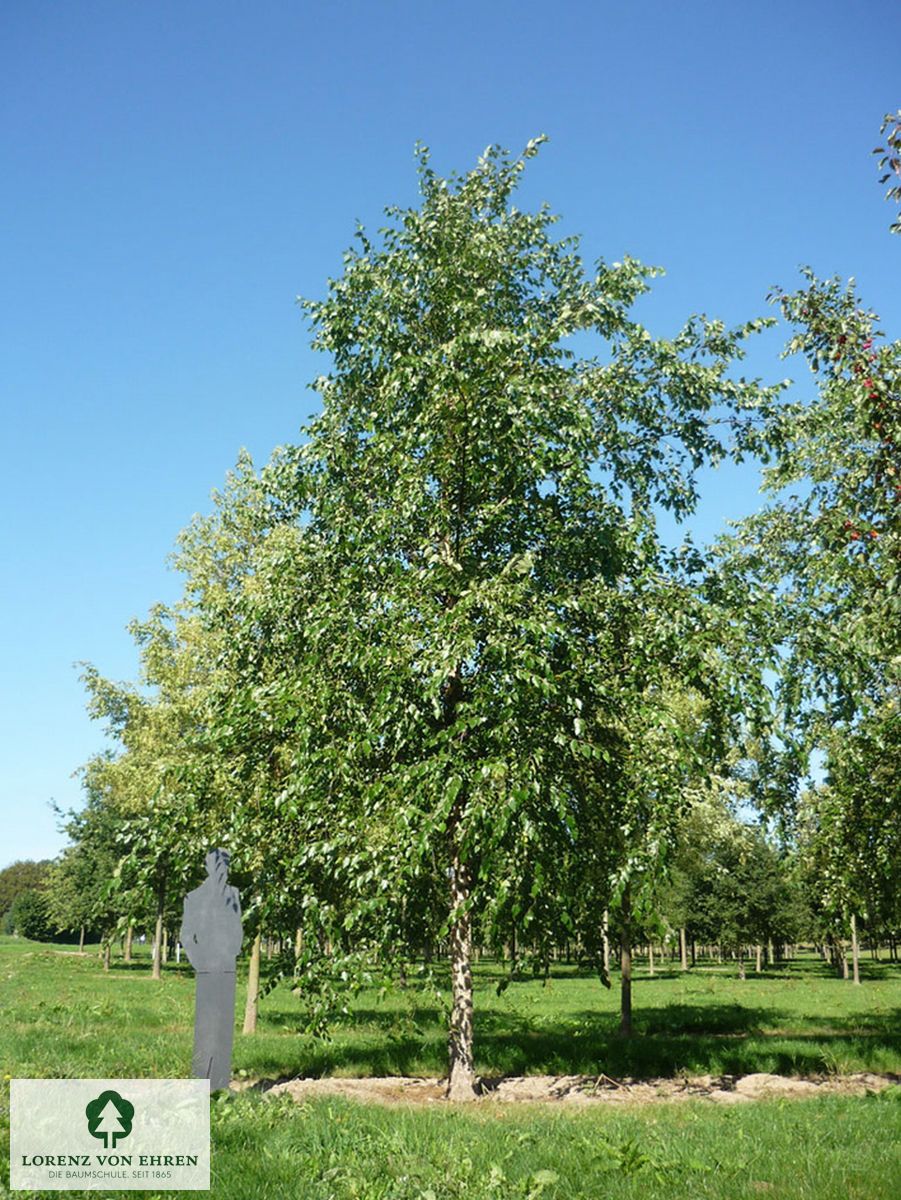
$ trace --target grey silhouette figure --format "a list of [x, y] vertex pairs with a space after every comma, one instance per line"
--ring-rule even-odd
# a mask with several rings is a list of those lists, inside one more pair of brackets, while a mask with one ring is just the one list
[[209, 1078], [211, 1090], [228, 1088], [231, 1078], [231, 1061], [234, 1031], [235, 985], [235, 961], [242, 944], [241, 908], [237, 889], [227, 883], [229, 856], [224, 850], [209, 851], [205, 859], [207, 879], [185, 897], [180, 939], [196, 974], [194, 1049], [192, 1073], [195, 1078]]

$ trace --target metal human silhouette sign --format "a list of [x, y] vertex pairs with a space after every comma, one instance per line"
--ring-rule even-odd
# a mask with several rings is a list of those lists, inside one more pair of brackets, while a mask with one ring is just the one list
[[205, 860], [207, 879], [185, 897], [180, 939], [196, 974], [194, 1049], [192, 1073], [195, 1078], [209, 1078], [211, 1090], [228, 1088], [231, 1078], [231, 1061], [234, 1031], [235, 985], [235, 960], [241, 949], [243, 935], [238, 890], [227, 883], [229, 855], [218, 848], [207, 854]]

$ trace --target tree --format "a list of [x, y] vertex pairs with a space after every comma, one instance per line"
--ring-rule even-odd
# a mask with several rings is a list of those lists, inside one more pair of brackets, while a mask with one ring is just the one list
[[217, 842], [217, 771], [204, 740], [204, 705], [217, 650], [195, 616], [179, 608], [172, 610], [157, 604], [144, 621], [133, 621], [130, 628], [139, 648], [142, 668], [139, 685], [118, 685], [101, 676], [95, 668], [86, 664], [83, 676], [89, 695], [90, 715], [106, 721], [106, 732], [118, 745], [116, 752], [95, 756], [88, 765], [85, 784], [102, 799], [102, 810], [114, 820], [117, 864], [108, 883], [118, 905], [118, 924], [127, 928], [137, 919], [149, 919], [154, 925], [152, 974], [161, 979], [162, 952], [167, 916], [174, 917], [186, 888], [201, 872], [205, 850]]
[[873, 937], [896, 928], [899, 914], [897, 880], [898, 865], [901, 861], [901, 793], [898, 788], [897, 766], [901, 742], [901, 724], [896, 713], [878, 713], [865, 715], [850, 734], [841, 728], [828, 741], [827, 774], [825, 782], [807, 794], [800, 816], [800, 848], [806, 879], [824, 937], [833, 945], [840, 969], [845, 970], [844, 941], [851, 930], [852, 980], [859, 984], [859, 919]]
[[71, 842], [49, 873], [47, 896], [50, 919], [61, 929], [89, 928], [100, 935], [105, 967], [109, 965], [111, 946], [122, 912], [121, 903], [116, 893], [116, 879], [124, 849], [122, 842], [122, 815], [111, 798], [107, 771], [111, 761], [109, 754], [100, 754], [90, 761], [81, 773], [86, 802], [80, 811], [66, 814], [63, 827]]
[[36, 941], [47, 941], [52, 939], [53, 929], [48, 912], [46, 897], [42, 890], [31, 888], [19, 893], [4, 918], [4, 931]]
[[[881, 185], [889, 182], [893, 176], [901, 178], [901, 109], [894, 113], [888, 113], [884, 116], [880, 131], [885, 136], [886, 146], [876, 148], [873, 153], [881, 156], [878, 161], [878, 168], [884, 172], [880, 179]], [[901, 184], [894, 184], [886, 191], [886, 199], [896, 202], [901, 202]], [[890, 227], [892, 233], [901, 233], [901, 213]]]
[[16, 898], [24, 892], [41, 888], [50, 865], [49, 860], [36, 861], [28, 860], [19, 860], [0, 871], [0, 918], [11, 909]]
[[79, 933], [79, 947], [82, 951], [86, 934], [92, 928], [98, 896], [97, 863], [84, 843], [79, 843], [66, 847], [60, 856], [52, 864], [48, 872], [45, 890], [49, 920], [58, 931]]
[[[668, 556], [655, 532], [655, 505], [684, 517], [696, 502], [695, 470], [755, 443], [753, 420], [777, 393], [730, 374], [745, 339], [762, 321], [729, 332], [718, 322], [693, 317], [674, 339], [654, 340], [628, 313], [654, 273], [629, 258], [587, 274], [573, 240], [552, 241], [549, 210], [526, 214], [510, 203], [521, 172], [543, 139], [535, 139], [518, 160], [492, 148], [464, 178], [440, 179], [420, 152], [420, 209], [388, 209], [389, 224], [376, 244], [362, 230], [326, 300], [305, 302], [319, 348], [332, 356], [333, 369], [315, 383], [324, 405], [304, 447], [280, 460], [277, 502], [301, 517], [294, 535], [267, 538], [248, 585], [247, 630], [271, 607], [266, 589], [285, 600], [276, 624], [293, 675], [269, 680], [240, 725], [226, 721], [235, 750], [264, 727], [297, 728], [280, 801], [310, 834], [302, 853], [305, 870], [346, 882], [343, 927], [384, 944], [424, 896], [424, 881], [443, 877], [447, 892], [436, 933], [450, 943], [452, 988], [449, 1040], [449, 1096], [473, 1095], [472, 921], [503, 938], [509, 916], [538, 944], [580, 909], [574, 897], [593, 887], [600, 899], [622, 850], [615, 831], [631, 797], [652, 808], [669, 804], [668, 779], [640, 754], [644, 744], [673, 730], [667, 691], [676, 673], [709, 700], [703, 735], [714, 737], [726, 713], [716, 638], [700, 621], [703, 558], [694, 551]], [[576, 333], [596, 338], [604, 357], [579, 359], [563, 342]], [[303, 576], [294, 600], [283, 580]]]
[[803, 352], [820, 383], [814, 400], [787, 405], [766, 431], [773, 458], [765, 483], [774, 500], [763, 513], [744, 522], [733, 544], [748, 577], [780, 596], [782, 746], [791, 767], [782, 774], [789, 785], [778, 802], [795, 804], [805, 765], [814, 750], [824, 755], [828, 786], [811, 791], [803, 821], [818, 847], [826, 909], [840, 910], [846, 930], [855, 925], [869, 896], [893, 896], [897, 871], [897, 801], [901, 794], [896, 747], [901, 713], [901, 479], [897, 449], [901, 441], [901, 342], [883, 343], [876, 316], [859, 305], [853, 284], [818, 280], [809, 272], [807, 287], [793, 294], [776, 293], [785, 315], [796, 329], [786, 353]]

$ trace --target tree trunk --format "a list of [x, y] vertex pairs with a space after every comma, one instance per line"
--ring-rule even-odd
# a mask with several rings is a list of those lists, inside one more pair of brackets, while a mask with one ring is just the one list
[[161, 958], [163, 966], [168, 963], [169, 953], [169, 942], [168, 927], [164, 926], [162, 936], [162, 953]]
[[163, 924], [163, 918], [165, 895], [164, 889], [161, 885], [157, 897], [157, 909], [153, 947], [152, 970], [152, 979], [161, 980], [161, 967]]
[[609, 919], [609, 910], [605, 909], [603, 914], [602, 925], [603, 965], [605, 977], [609, 979], [610, 965]]
[[762, 945], [758, 943], [756, 946], [756, 952], [755, 973], [760, 973], [762, 969], [762, 965], [763, 949]]
[[737, 948], [737, 955], [739, 971], [739, 980], [745, 980], [746, 978], [745, 966], [743, 953], [744, 949], [742, 945], [739, 944]]
[[688, 971], [687, 944], [686, 930], [685, 927], [681, 927], [679, 933], [681, 964], [681, 971]]
[[654, 958], [654, 952], [653, 943], [648, 943], [648, 956], [649, 976], [653, 977], [655, 975]]
[[251, 1034], [256, 1031], [258, 1012], [261, 945], [262, 944], [261, 933], [257, 932], [253, 942], [249, 965], [247, 990], [242, 1033]]
[[294, 952], [295, 962], [299, 959], [301, 955], [303, 946], [303, 938], [302, 929], [298, 927], [295, 935]]
[[620, 1035], [629, 1038], [632, 1034], [632, 997], [631, 993], [632, 981], [631, 913], [631, 898], [628, 886], [623, 891], [621, 914], [622, 925], [621, 946], [621, 972]]
[[470, 884], [468, 869], [455, 849], [450, 878], [452, 920], [450, 929], [452, 981], [452, 1009], [449, 1036], [449, 1074], [447, 1100], [470, 1100], [476, 1097], [473, 1039], [473, 989], [471, 968], [472, 938], [470, 913], [463, 908], [469, 900]]
[[83, 923], [80, 927], [79, 948], [79, 953], [84, 953], [85, 933], [85, 927]]
[[[468, 908], [471, 892], [470, 864], [463, 859], [460, 827], [466, 811], [466, 790], [464, 786], [458, 790], [449, 815], [446, 830], [451, 861], [449, 874], [450, 896], [450, 943], [452, 1002], [448, 1040], [449, 1071], [446, 1098], [452, 1101], [473, 1100], [477, 1094], [474, 1064], [474, 1004], [472, 974], [472, 934], [471, 915]], [[457, 663], [447, 678], [443, 691], [443, 724], [448, 731], [454, 727], [457, 707], [463, 697], [462, 663]], [[443, 549], [449, 561], [457, 557], [449, 535], [443, 537]], [[444, 608], [450, 610], [456, 603], [457, 597], [450, 595], [444, 598]], [[458, 499], [462, 504], [462, 484], [457, 491]]]
[[125, 963], [132, 963], [133, 924], [129, 923], [125, 936], [123, 958]]
[[860, 985], [859, 960], [859, 948], [857, 932], [857, 923], [856, 914], [852, 913], [850, 918], [852, 949], [853, 977], [853, 984]]
[[104, 943], [103, 950], [103, 969], [106, 973], [110, 970], [111, 954], [111, 949], [112, 935], [107, 937]]

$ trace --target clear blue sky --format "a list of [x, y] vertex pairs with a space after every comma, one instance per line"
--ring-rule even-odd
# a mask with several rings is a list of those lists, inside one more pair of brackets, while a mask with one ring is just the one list
[[[770, 284], [795, 285], [802, 262], [823, 274], [853, 275], [894, 336], [901, 334], [901, 238], [893, 238], [872, 158], [882, 114], [901, 105], [901, 79], [892, 50], [901, 38], [901, 7], [893, 0], [854, 6], [834, 0], [577, 3], [247, 3], [6, 0], [0, 13], [0, 133], [2, 137], [0, 383], [8, 445], [2, 468], [3, 533], [0, 863], [54, 854], [62, 844], [47, 801], [77, 806], [81, 794], [72, 773], [101, 743], [100, 730], [88, 721], [74, 663], [85, 658], [114, 678], [133, 678], [138, 662], [124, 625], [155, 601], [176, 599], [179, 580], [164, 566], [175, 537], [246, 446], [261, 463], [276, 444], [293, 440], [315, 401], [305, 384], [323, 368], [310, 354], [295, 295], [321, 295], [326, 277], [337, 273], [357, 219], [376, 227], [384, 204], [415, 200], [413, 143], [427, 141], [438, 170], [466, 169], [491, 141], [516, 149], [542, 130], [552, 139], [526, 175], [522, 203], [549, 202], [582, 237], [585, 257], [633, 255], [668, 270], [640, 312], [655, 333], [669, 333], [693, 310], [737, 321], [762, 313]], [[703, 537], [758, 505], [754, 470], [712, 475], [695, 529]], [[802, 368], [779, 363], [772, 338], [754, 355], [754, 370], [773, 380]]]

